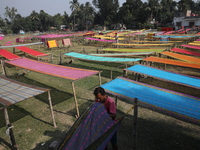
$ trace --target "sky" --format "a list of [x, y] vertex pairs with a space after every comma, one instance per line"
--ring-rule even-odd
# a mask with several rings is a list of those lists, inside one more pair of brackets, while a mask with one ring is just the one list
[[[62, 15], [63, 15], [65, 10], [68, 15], [72, 14], [71, 13], [71, 11], [69, 2], [73, 0], [0, 0], [0, 17], [5, 18], [4, 14], [5, 12], [5, 7], [7, 6], [10, 8], [15, 7], [13, 8], [17, 9], [17, 13], [18, 13], [23, 17], [29, 16], [33, 10], [34, 10], [39, 13], [41, 9], [42, 10], [43, 10], [47, 13], [52, 16], [58, 13], [59, 13]], [[81, 4], [85, 4], [86, 2], [90, 2], [92, 5], [92, 0], [79, 0], [77, 1]], [[119, 0], [119, 4], [121, 7], [123, 3], [127, 1], [125, 0]], [[144, 2], [148, 0], [142, 0]], [[176, 0], [174, 1], [178, 1], [180, 0]]]
[[[13, 8], [17, 9], [17, 13], [18, 13], [23, 17], [29, 16], [33, 10], [34, 10], [39, 13], [41, 9], [42, 10], [43, 10], [50, 15], [52, 15], [52, 16], [58, 13], [59, 13], [62, 15], [63, 15], [65, 10], [68, 15], [72, 14], [71, 13], [71, 11], [69, 2], [73, 0], [0, 0], [0, 15], [3, 19], [4, 18], [5, 8], [7, 6], [10, 8], [15, 7]], [[85, 4], [86, 2], [90, 2], [92, 5], [92, 0], [79, 0], [77, 1], [81, 4]], [[120, 7], [125, 1], [126, 3], [126, 0], [119, 0]]]

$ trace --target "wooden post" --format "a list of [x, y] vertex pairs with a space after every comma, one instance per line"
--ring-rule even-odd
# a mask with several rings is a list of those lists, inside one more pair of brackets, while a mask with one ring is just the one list
[[127, 77], [127, 73], [126, 69], [123, 69], [123, 76], [126, 77]]
[[7, 77], [7, 75], [5, 67], [5, 63], [2, 59], [1, 61], [2, 69], [3, 70], [3, 74]]
[[4, 113], [6, 124], [6, 128], [7, 128], [6, 132], [8, 135], [10, 139], [12, 147], [12, 150], [17, 150], [17, 146], [15, 141], [14, 134], [12, 128], [12, 126], [9, 121], [9, 116], [8, 115], [7, 108], [4, 108]]
[[135, 73], [134, 71], [132, 74], [132, 79], [134, 79]]
[[136, 150], [137, 148], [137, 126], [138, 112], [138, 100], [136, 97], [134, 100], [134, 123], [133, 132], [133, 136], [134, 140], [133, 138], [134, 142], [133, 140], [134, 145], [133, 146], [133, 150]]
[[83, 48], [83, 53], [86, 53], [84, 46]]
[[116, 95], [115, 100], [115, 104], [117, 108], [117, 105], [118, 97]]
[[55, 128], [57, 127], [54, 116], [52, 104], [50, 92], [50, 89], [48, 92], [48, 97], [50, 110], [52, 118], [53, 124]]
[[154, 63], [150, 62], [150, 66], [152, 66], [152, 64]]
[[15, 47], [13, 47], [13, 52], [15, 55]]
[[62, 55], [61, 57], [62, 53], [61, 52], [60, 57], [60, 66], [62, 63]]
[[75, 81], [71, 82], [72, 86], [72, 88], [74, 96], [75, 106], [77, 113], [76, 117], [78, 118], [80, 116], [79, 111], [78, 105], [76, 97], [75, 86], [74, 87], [74, 82]]
[[[125, 73], [124, 71], [125, 75], [125, 77], [129, 76], [127, 75], [127, 71], [125, 69]], [[129, 65], [125, 64], [125, 68], [128, 68], [128, 66]], [[133, 64], [134, 66], [134, 61]]]
[[135, 74], [135, 81], [137, 81], [137, 78], [138, 74], [136, 72]]
[[101, 73], [99, 71], [99, 85], [101, 85]]
[[112, 80], [112, 71], [111, 69], [110, 76], [110, 80]]
[[142, 74], [138, 74], [138, 78], [137, 81], [140, 81], [141, 75]]
[[50, 56], [51, 54], [50, 58], [51, 57], [50, 59], [53, 64], [53, 54], [51, 52]]
[[158, 68], [160, 68], [160, 63], [158, 63]]

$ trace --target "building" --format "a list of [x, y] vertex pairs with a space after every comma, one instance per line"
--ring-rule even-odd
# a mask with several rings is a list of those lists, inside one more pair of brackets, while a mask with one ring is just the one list
[[200, 30], [200, 15], [192, 13], [191, 14], [191, 10], [188, 10], [184, 13], [180, 12], [176, 12], [174, 16], [173, 22], [174, 24], [175, 30], [184, 29], [192, 28], [194, 30]]

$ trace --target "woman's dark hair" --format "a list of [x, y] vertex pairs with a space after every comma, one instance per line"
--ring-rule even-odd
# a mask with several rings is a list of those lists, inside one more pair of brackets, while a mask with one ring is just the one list
[[97, 87], [97, 89], [96, 87], [93, 93], [95, 96], [99, 93], [102, 95], [105, 95], [106, 94], [105, 90], [101, 87]]

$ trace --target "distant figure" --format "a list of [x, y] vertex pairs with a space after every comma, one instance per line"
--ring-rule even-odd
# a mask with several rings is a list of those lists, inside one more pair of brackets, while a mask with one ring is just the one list
[[116, 32], [115, 39], [118, 44], [118, 34]]
[[[107, 96], [105, 90], [101, 87], [99, 87], [95, 89], [93, 93], [95, 96], [95, 102], [98, 102], [103, 103], [108, 113], [113, 120], [115, 120], [116, 116], [116, 107], [115, 102], [111, 97]], [[117, 139], [117, 132], [116, 132], [111, 139], [112, 149], [113, 150], [118, 150]], [[106, 150], [107, 150], [107, 145], [105, 149]]]

